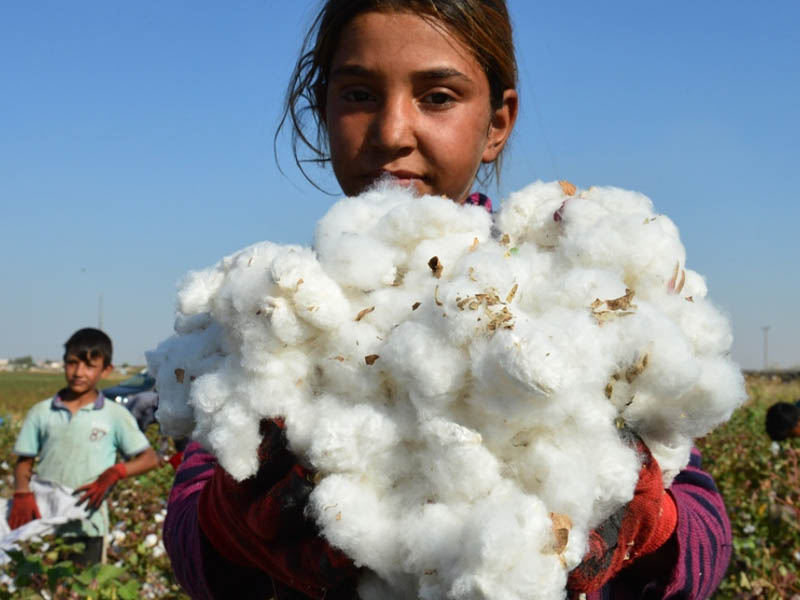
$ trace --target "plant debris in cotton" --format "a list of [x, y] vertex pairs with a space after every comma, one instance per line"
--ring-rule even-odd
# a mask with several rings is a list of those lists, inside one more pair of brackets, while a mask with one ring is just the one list
[[586, 551], [588, 532], [632, 497], [640, 466], [636, 453], [620, 438], [619, 427], [632, 428], [647, 444], [663, 469], [665, 487], [687, 462], [693, 440], [727, 419], [744, 398], [743, 379], [728, 354], [732, 339], [728, 321], [708, 299], [704, 278], [688, 268], [676, 226], [639, 193], [605, 186], [580, 190], [565, 182], [536, 182], [508, 197], [494, 217], [483, 208], [413, 193], [385, 182], [359, 196], [338, 201], [317, 225], [313, 248], [262, 242], [226, 257], [214, 267], [187, 275], [179, 291], [176, 334], [147, 355], [160, 395], [158, 418], [166, 433], [198, 439], [236, 479], [243, 480], [258, 470], [259, 420], [283, 416], [291, 449], [319, 475], [307, 509], [325, 537], [368, 570], [358, 586], [362, 598], [555, 599], [564, 597], [567, 574]]

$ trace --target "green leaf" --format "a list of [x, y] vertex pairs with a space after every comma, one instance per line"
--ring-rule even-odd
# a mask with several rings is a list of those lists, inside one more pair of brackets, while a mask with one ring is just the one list
[[48, 581], [48, 587], [53, 591], [62, 580], [67, 579], [73, 575], [75, 569], [71, 561], [63, 561], [54, 565], [46, 570], [46, 573]]
[[125, 568], [112, 565], [106, 564], [104, 565], [97, 565], [100, 567], [97, 572], [95, 578], [99, 586], [101, 586], [110, 580], [118, 577], [126, 573], [126, 569]]
[[135, 600], [139, 598], [139, 591], [140, 587], [137, 581], [133, 580], [129, 580], [125, 585], [119, 587], [117, 591], [119, 597], [123, 600]]

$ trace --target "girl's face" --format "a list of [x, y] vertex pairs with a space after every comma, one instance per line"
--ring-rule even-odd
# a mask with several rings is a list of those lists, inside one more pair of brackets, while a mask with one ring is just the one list
[[391, 176], [404, 185], [413, 186], [418, 193], [443, 195], [462, 203], [469, 194], [480, 164], [497, 158], [512, 130], [517, 110], [517, 98], [515, 90], [505, 90], [503, 106], [496, 110], [491, 108], [488, 78], [470, 51], [460, 40], [422, 18], [406, 12], [367, 12], [352, 19], [342, 33], [331, 63], [325, 114], [332, 166], [345, 195], [356, 195], [382, 176]]

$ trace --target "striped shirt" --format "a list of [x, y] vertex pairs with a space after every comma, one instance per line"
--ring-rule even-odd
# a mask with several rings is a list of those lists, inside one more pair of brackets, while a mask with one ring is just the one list
[[[701, 457], [697, 450], [693, 448], [689, 465], [677, 476], [669, 490], [676, 503], [678, 518], [676, 532], [671, 543], [676, 546], [667, 563], [647, 564], [649, 557], [643, 557], [620, 573], [600, 591], [587, 595], [586, 600], [627, 600], [637, 598], [701, 600], [710, 597], [724, 576], [731, 556], [731, 529], [722, 499], [711, 477], [701, 469]], [[204, 538], [198, 523], [198, 501], [200, 493], [213, 474], [216, 459], [193, 441], [186, 449], [169, 498], [163, 537], [177, 580], [192, 598], [204, 600], [216, 598], [270, 598], [273, 593], [271, 580], [264, 574], [249, 568], [232, 564], [217, 553]], [[292, 594], [296, 599], [306, 596]]]

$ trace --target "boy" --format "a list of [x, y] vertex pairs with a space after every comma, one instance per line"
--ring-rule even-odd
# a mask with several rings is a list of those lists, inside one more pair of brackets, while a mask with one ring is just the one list
[[795, 437], [800, 435], [800, 399], [793, 404], [784, 402], [779, 402], [771, 406], [768, 410], [766, 416], [766, 429], [768, 434], [773, 441], [782, 441], [789, 437]]
[[[75, 489], [80, 496], [78, 503], [87, 502], [87, 518], [66, 523], [57, 530], [57, 534], [84, 543], [84, 551], [70, 557], [78, 564], [92, 564], [102, 561], [104, 540], [109, 528], [108, 510], [104, 499], [118, 479], [143, 473], [159, 465], [157, 455], [127, 409], [111, 401], [106, 401], [96, 387], [97, 383], [112, 372], [112, 343], [108, 336], [98, 329], [87, 328], [76, 331], [65, 344], [64, 371], [67, 385], [53, 397], [37, 403], [27, 414], [14, 449], [18, 458], [15, 469], [15, 494], [8, 522], [13, 530], [41, 516], [30, 486], [34, 461], [38, 456], [37, 476]], [[133, 459], [115, 464], [117, 451]]]

